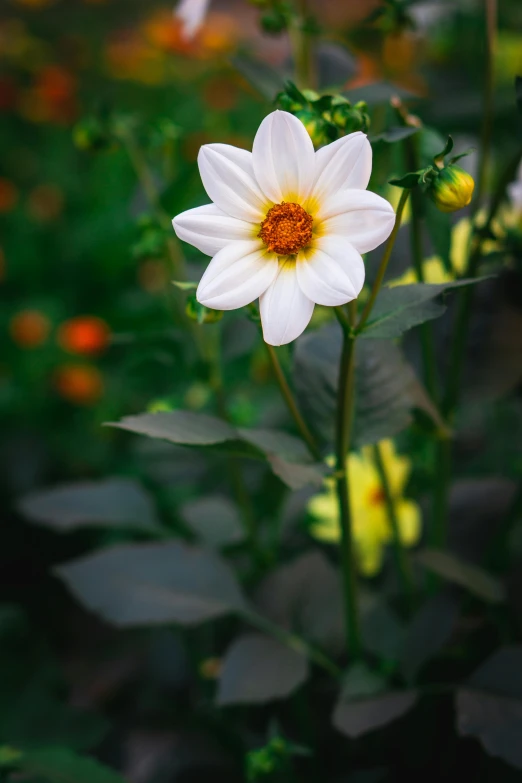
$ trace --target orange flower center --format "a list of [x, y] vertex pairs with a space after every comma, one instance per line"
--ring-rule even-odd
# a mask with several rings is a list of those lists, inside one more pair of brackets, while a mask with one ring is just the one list
[[300, 250], [311, 242], [313, 235], [312, 231], [313, 219], [301, 206], [295, 203], [282, 203], [273, 206], [268, 212], [265, 219], [261, 224], [261, 229], [258, 235], [269, 249], [281, 256], [296, 254]]

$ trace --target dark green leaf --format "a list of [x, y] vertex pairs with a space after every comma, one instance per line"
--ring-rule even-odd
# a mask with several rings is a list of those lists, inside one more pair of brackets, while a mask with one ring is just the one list
[[417, 699], [417, 694], [411, 690], [402, 692], [392, 692], [361, 700], [344, 699], [341, 697], [335, 708], [333, 716], [333, 724], [339, 731], [350, 738], [355, 739], [369, 732], [376, 730], [401, 717], [412, 708]]
[[[444, 426], [410, 366], [405, 360], [399, 348], [392, 341], [378, 340], [359, 340], [356, 349], [356, 395], [353, 443], [357, 447], [395, 435], [410, 424], [412, 408], [422, 408], [440, 426]], [[323, 442], [333, 443], [338, 371], [341, 346], [341, 331], [337, 325], [328, 325], [306, 335], [298, 340], [294, 356], [294, 383], [301, 405], [314, 429]]]
[[487, 752], [522, 770], [522, 751], [520, 741], [522, 729], [522, 646], [517, 645], [499, 649], [473, 673], [463, 688], [459, 690], [456, 697], [457, 725], [460, 734], [478, 738]]
[[389, 181], [390, 184], [398, 187], [405, 188], [412, 188], [416, 187], [419, 183], [419, 179], [422, 173], [423, 172], [410, 172], [400, 178], [396, 178]]
[[125, 417], [119, 422], [112, 422], [108, 425], [140, 434], [163, 439], [176, 444], [202, 446], [220, 443], [237, 438], [237, 431], [226, 422], [215, 417], [195, 412], [176, 410], [168, 412], [148, 413]]
[[471, 593], [489, 603], [502, 603], [505, 599], [505, 592], [504, 587], [499, 581], [479, 567], [464, 561], [449, 552], [433, 549], [426, 549], [416, 553], [415, 558], [420, 565], [445, 579], [466, 589]]
[[287, 697], [306, 680], [308, 673], [308, 662], [304, 656], [274, 639], [260, 634], [249, 634], [236, 639], [228, 649], [223, 660], [223, 667], [218, 688], [217, 701], [220, 706], [235, 704], [263, 704], [270, 701]]
[[375, 596], [367, 600], [367, 606], [362, 617], [361, 625], [364, 647], [374, 655], [389, 661], [395, 661], [399, 660], [404, 642], [405, 628], [403, 624], [389, 606]]
[[454, 592], [447, 590], [429, 599], [417, 612], [407, 630], [401, 655], [401, 669], [405, 677], [409, 681], [415, 680], [423, 665], [437, 654], [449, 639], [454, 629], [459, 615], [460, 603]]
[[192, 625], [232, 612], [240, 612], [246, 605], [235, 576], [224, 561], [212, 552], [179, 542], [168, 542], [159, 544], [115, 546], [57, 567], [56, 572], [76, 597], [92, 611], [118, 627], [137, 626], [176, 622], [185, 625]]
[[469, 736], [479, 739], [484, 748], [490, 755], [498, 757], [507, 763], [522, 770], [522, 744], [520, 740], [522, 733], [522, 702], [505, 696], [499, 696], [462, 688], [456, 694], [457, 729], [462, 736]]
[[437, 317], [446, 311], [446, 306], [440, 302], [433, 301], [443, 293], [452, 289], [481, 282], [484, 278], [462, 280], [439, 284], [427, 284], [421, 283], [382, 288], [378, 296], [370, 318], [361, 333], [361, 337], [382, 339], [399, 337], [406, 331], [419, 324]]
[[401, 141], [419, 132], [419, 128], [408, 126], [398, 126], [390, 128], [383, 132], [377, 135], [368, 137], [371, 143], [375, 143], [381, 141], [388, 143], [393, 143]]
[[[13, 765], [18, 770], [24, 773], [37, 776], [50, 783], [125, 783], [125, 779], [115, 771], [101, 764], [94, 759], [87, 756], [81, 756], [66, 748], [58, 747], [47, 747], [38, 749], [21, 751], [15, 760]], [[7, 760], [7, 754], [3, 753], [7, 765], [11, 766]], [[0, 748], [0, 767], [2, 762], [2, 753]]]
[[206, 414], [176, 410], [170, 412], [148, 413], [123, 418], [120, 422], [108, 424], [116, 427], [147, 436], [162, 439], [179, 445], [194, 446], [220, 446], [226, 450], [239, 451], [246, 457], [265, 459], [275, 474], [292, 489], [298, 489], [309, 484], [320, 486], [324, 476], [323, 466], [309, 464], [309, 455], [302, 441], [284, 432], [273, 430], [259, 430], [237, 429], [224, 421]]
[[363, 699], [383, 692], [386, 688], [386, 680], [377, 672], [371, 669], [364, 663], [354, 663], [348, 670], [343, 678], [343, 683], [341, 699], [345, 702]]
[[231, 63], [236, 70], [265, 98], [269, 101], [273, 101], [277, 94], [284, 89], [285, 83], [284, 79], [278, 70], [274, 69], [263, 61], [255, 59], [244, 54], [235, 54], [231, 59]]
[[193, 500], [183, 506], [181, 512], [183, 519], [203, 544], [212, 548], [219, 548], [241, 542], [244, 538], [244, 531], [236, 505], [224, 496], [214, 495]]
[[17, 502], [19, 511], [30, 520], [53, 528], [60, 531], [66, 531], [85, 526], [105, 526], [126, 528], [147, 531], [159, 530], [159, 524], [154, 507], [148, 495], [138, 483], [130, 479], [120, 478], [113, 478], [99, 481], [89, 481], [67, 484], [27, 495]]

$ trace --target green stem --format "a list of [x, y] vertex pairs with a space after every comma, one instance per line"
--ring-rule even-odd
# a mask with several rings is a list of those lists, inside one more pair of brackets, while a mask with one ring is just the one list
[[308, 19], [308, 5], [307, 0], [297, 0], [297, 12], [290, 21], [288, 31], [293, 55], [296, 85], [301, 89], [316, 87], [315, 70], [313, 66], [313, 56], [310, 36], [305, 27]]
[[497, 4], [498, 0], [485, 0], [486, 32], [486, 49], [484, 83], [483, 116], [481, 139], [481, 152], [478, 175], [477, 188], [475, 196], [475, 210], [479, 208], [483, 197], [485, 193], [489, 167], [493, 121], [494, 77], [494, 59], [497, 46], [497, 21], [498, 11]]
[[[424, 283], [422, 229], [421, 219], [422, 215], [422, 195], [418, 189], [413, 189], [411, 200], [411, 248], [415, 272], [418, 282]], [[438, 387], [434, 337], [431, 324], [423, 322], [420, 326], [420, 337], [424, 371], [424, 378], [427, 389], [432, 399], [436, 400], [438, 396], [437, 391]], [[408, 166], [408, 170], [415, 171], [420, 168], [415, 137], [410, 137], [405, 141]]]
[[[447, 546], [448, 530], [449, 490], [452, 465], [452, 443], [449, 438], [440, 435], [436, 443], [433, 495], [433, 511], [428, 538], [431, 548], [443, 549]], [[438, 583], [438, 578], [432, 574], [428, 574], [427, 583], [431, 592]]]
[[352, 329], [343, 328], [343, 341], [339, 373], [336, 432], [336, 485], [339, 507], [339, 516], [341, 533], [340, 552], [343, 586], [346, 638], [348, 651], [354, 660], [360, 658], [362, 653], [362, 645], [357, 594], [357, 574], [354, 548], [353, 525], [351, 513], [348, 456], [350, 445], [354, 403], [355, 337]]
[[271, 362], [273, 370], [281, 392], [290, 413], [300, 433], [308, 448], [311, 455], [315, 461], [321, 461], [322, 456], [313, 436], [310, 431], [299, 410], [293, 394], [282, 369], [275, 349], [272, 345], [265, 343]]
[[390, 487], [388, 477], [382, 456], [382, 452], [378, 443], [373, 446], [373, 453], [376, 466], [382, 486], [388, 518], [392, 532], [392, 546], [399, 583], [404, 597], [405, 605], [410, 612], [414, 607], [415, 589], [411, 564], [406, 551], [401, 540], [399, 523], [397, 517], [395, 504]]
[[370, 296], [364, 308], [358, 324], [355, 331], [360, 332], [366, 323], [370, 315], [382, 284], [401, 223], [403, 211], [411, 190], [404, 189], [401, 194], [396, 213], [395, 223], [384, 251], [376, 278], [374, 282]]
[[333, 661], [320, 650], [302, 638], [273, 623], [264, 617], [253, 612], [244, 612], [241, 617], [248, 623], [259, 630], [271, 636], [277, 640], [282, 644], [289, 647], [299, 653], [304, 655], [320, 667], [336, 678], [340, 677], [342, 672]]

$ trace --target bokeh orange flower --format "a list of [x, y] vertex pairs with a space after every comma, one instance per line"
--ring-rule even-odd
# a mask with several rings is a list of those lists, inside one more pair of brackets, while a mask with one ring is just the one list
[[14, 184], [9, 180], [4, 178], [0, 178], [0, 214], [10, 212], [15, 207], [18, 200], [18, 190]]
[[83, 355], [94, 355], [99, 354], [105, 350], [108, 346], [110, 338], [110, 330], [106, 322], [102, 319], [95, 316], [86, 315], [74, 317], [62, 323], [59, 328], [57, 334], [57, 340], [59, 345], [68, 352]]
[[96, 367], [86, 364], [73, 364], [61, 366], [57, 369], [54, 376], [54, 386], [58, 394], [69, 402], [79, 405], [86, 406], [92, 405], [99, 401], [103, 395], [104, 391], [104, 383], [102, 374]]
[[9, 332], [14, 342], [20, 347], [25, 349], [29, 349], [38, 347], [45, 343], [49, 335], [51, 328], [51, 323], [49, 319], [45, 314], [38, 310], [28, 309], [20, 311], [13, 316], [9, 323]]
[[33, 86], [24, 93], [20, 101], [20, 110], [23, 116], [32, 122], [43, 123], [69, 124], [77, 117], [78, 107], [76, 98], [77, 84], [76, 76], [68, 69], [56, 64], [46, 66], [37, 71]]

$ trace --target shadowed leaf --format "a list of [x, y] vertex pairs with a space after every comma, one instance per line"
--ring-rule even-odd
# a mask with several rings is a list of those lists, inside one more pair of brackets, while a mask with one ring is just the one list
[[449, 552], [433, 549], [425, 549], [416, 553], [414, 557], [419, 564], [441, 577], [468, 590], [472, 594], [490, 603], [502, 603], [505, 599], [505, 588], [499, 581], [479, 567], [464, 561]]
[[160, 544], [115, 546], [57, 567], [56, 572], [79, 601], [109, 622], [121, 627], [148, 625], [176, 622], [185, 625], [192, 625], [232, 612], [238, 612], [245, 608], [245, 602], [234, 575], [225, 562], [212, 552], [179, 542], [169, 542]]
[[417, 699], [417, 694], [411, 690], [403, 692], [392, 692], [360, 700], [352, 700], [341, 697], [335, 708], [333, 716], [333, 724], [337, 730], [349, 737], [355, 739], [369, 732], [376, 730], [401, 717], [412, 708]]
[[308, 663], [304, 656], [275, 640], [261, 634], [249, 634], [236, 639], [228, 649], [223, 660], [223, 666], [218, 688], [217, 701], [220, 706], [235, 704], [262, 704], [273, 700], [287, 697], [306, 680], [308, 673]]
[[87, 481], [61, 485], [51, 489], [30, 493], [18, 501], [18, 510], [30, 520], [53, 528], [60, 531], [65, 531], [87, 526], [106, 526], [151, 531], [160, 528], [154, 507], [148, 495], [138, 483], [130, 479], [121, 478], [114, 478], [98, 481]]
[[[125, 783], [125, 779], [120, 774], [90, 757], [78, 755], [69, 749], [60, 747], [47, 747], [20, 751], [12, 763], [20, 772], [36, 776], [40, 779], [53, 783]], [[2, 751], [0, 747], [0, 768], [2, 765]], [[8, 759], [5, 766], [10, 766]]]

